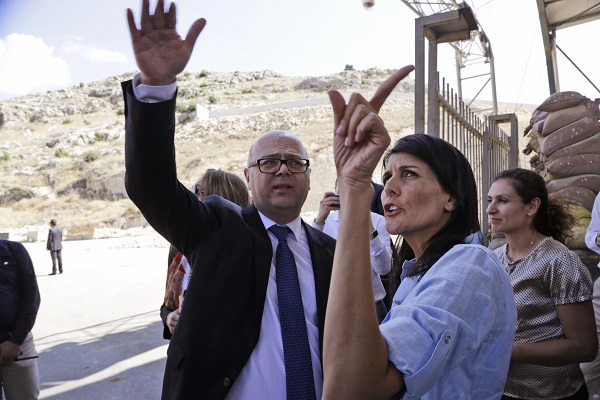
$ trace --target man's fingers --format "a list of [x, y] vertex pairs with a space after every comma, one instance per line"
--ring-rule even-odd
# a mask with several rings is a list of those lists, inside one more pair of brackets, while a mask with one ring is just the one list
[[143, 0], [142, 5], [142, 10], [140, 24], [140, 29], [143, 33], [147, 34], [148, 33], [152, 30], [153, 26], [149, 8], [149, 0]]
[[337, 131], [338, 126], [339, 126], [344, 114], [344, 112], [346, 105], [345, 101], [343, 97], [338, 91], [334, 90], [330, 90], [328, 93], [333, 110], [334, 114], [334, 131], [338, 132]]
[[198, 37], [204, 28], [206, 24], [206, 20], [203, 18], [199, 18], [201, 19], [196, 20], [189, 30], [186, 37], [185, 42], [189, 52], [191, 53], [194, 47], [196, 41]]
[[171, 3], [171, 4], [167, 13], [165, 16], [165, 27], [169, 29], [175, 29], [176, 25], [176, 7], [175, 3]]
[[155, 10], [153, 18], [152, 17], [153, 26], [155, 29], [159, 29], [164, 27], [165, 21], [164, 4], [164, 0], [158, 0]]
[[392, 92], [398, 83], [403, 79], [411, 72], [416, 68], [412, 65], [408, 65], [403, 67], [397, 71], [380, 85], [377, 90], [370, 102], [373, 109], [378, 113], [382, 106], [385, 102], [388, 97]]
[[134, 17], [133, 12], [131, 9], [127, 9], [127, 20], [130, 33], [133, 42], [134, 41], [135, 41], [138, 35], [138, 31], [137, 26], [136, 26]]

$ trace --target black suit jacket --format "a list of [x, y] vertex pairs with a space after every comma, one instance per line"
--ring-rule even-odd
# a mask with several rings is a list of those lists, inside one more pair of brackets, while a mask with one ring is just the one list
[[[139, 102], [134, 98], [130, 82], [124, 82], [126, 126], [126, 189], [132, 201], [137, 205], [151, 225], [186, 256], [193, 267], [193, 272], [177, 327], [170, 343], [163, 387], [163, 399], [221, 399], [225, 397], [252, 353], [259, 336], [270, 266], [273, 255], [271, 242], [256, 208], [252, 205], [245, 209], [217, 196], [210, 196], [201, 202], [177, 180], [174, 154], [175, 100], [151, 104]], [[314, 273], [321, 351], [325, 315], [335, 243], [331, 237], [303, 223], [308, 239]]]

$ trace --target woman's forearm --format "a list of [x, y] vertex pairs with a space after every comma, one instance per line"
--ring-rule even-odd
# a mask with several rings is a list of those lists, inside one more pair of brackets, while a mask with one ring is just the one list
[[398, 384], [401, 377], [396, 371], [390, 372], [393, 368], [389, 364], [386, 344], [379, 330], [373, 299], [369, 245], [370, 192], [366, 189], [348, 191], [340, 194], [343, 209], [336, 247], [325, 326], [323, 361], [324, 367], [324, 398], [366, 399], [375, 398], [388, 398], [402, 388]]

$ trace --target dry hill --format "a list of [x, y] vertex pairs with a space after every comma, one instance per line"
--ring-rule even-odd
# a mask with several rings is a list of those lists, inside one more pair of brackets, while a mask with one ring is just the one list
[[[124, 188], [124, 118], [120, 82], [132, 77], [128, 74], [70, 88], [0, 101], [0, 231], [45, 227], [50, 218], [57, 218], [64, 227], [111, 227], [124, 229], [146, 224], [138, 210], [127, 197]], [[316, 212], [323, 192], [332, 189], [334, 178], [331, 144], [332, 117], [325, 91], [334, 88], [348, 94], [357, 91], [369, 95], [392, 71], [370, 69], [363, 71], [348, 71], [324, 77], [285, 77], [271, 71], [221, 73], [212, 72], [184, 73], [179, 78], [176, 143], [179, 180], [190, 187], [206, 168], [221, 168], [242, 176], [249, 147], [260, 134], [273, 129], [288, 130], [298, 135], [306, 145], [312, 162], [311, 191], [303, 212]], [[411, 131], [414, 119], [413, 81], [407, 80], [401, 83], [380, 113], [394, 139]], [[532, 107], [520, 114], [520, 127], [528, 123]]]

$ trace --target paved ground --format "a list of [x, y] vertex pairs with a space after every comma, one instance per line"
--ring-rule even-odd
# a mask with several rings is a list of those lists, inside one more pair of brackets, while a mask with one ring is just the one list
[[164, 292], [168, 243], [157, 234], [143, 237], [103, 239], [64, 242], [63, 257], [65, 274], [48, 277], [51, 270], [51, 260], [44, 243], [24, 243], [32, 258], [38, 279], [41, 296], [41, 305], [33, 332], [39, 356], [41, 399], [64, 400], [100, 400], [159, 399], [168, 342], [162, 338], [162, 324], [158, 312]]

